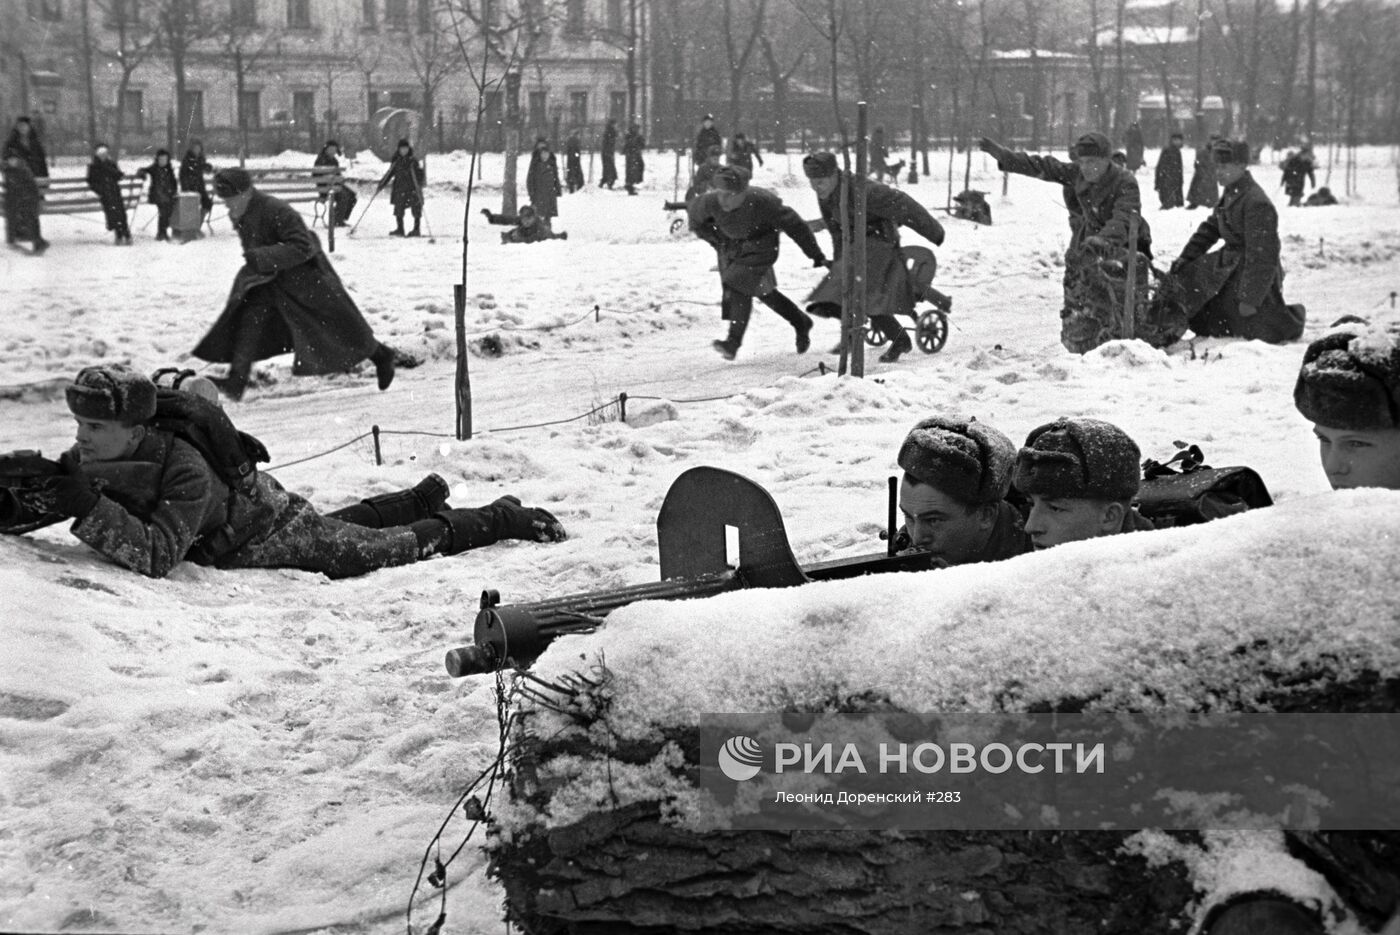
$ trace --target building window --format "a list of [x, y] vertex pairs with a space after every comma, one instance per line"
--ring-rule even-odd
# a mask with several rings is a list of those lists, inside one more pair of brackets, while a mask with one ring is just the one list
[[574, 127], [581, 127], [586, 125], [588, 117], [588, 95], [586, 91], [570, 92], [570, 124]]
[[290, 29], [308, 29], [312, 28], [310, 10], [310, 0], [287, 0], [287, 24]]
[[627, 106], [627, 92], [615, 91], [610, 93], [609, 108], [609, 117], [614, 120], [622, 121], [625, 115]]
[[315, 115], [314, 91], [295, 91], [292, 95], [292, 117], [295, 124], [298, 128], [314, 127]]
[[417, 5], [417, 28], [420, 33], [429, 33], [433, 31], [433, 15], [432, 0], [418, 0]]
[[408, 0], [385, 0], [384, 11], [384, 18], [386, 26], [392, 29], [406, 29], [408, 25]]
[[362, 28], [368, 31], [374, 31], [377, 27], [377, 21], [375, 0], [362, 0]]
[[406, 109], [410, 110], [415, 109], [416, 105], [415, 94], [411, 91], [394, 91], [389, 93], [389, 106], [396, 108]]
[[542, 128], [546, 126], [547, 120], [547, 92], [542, 90], [533, 90], [528, 93], [528, 123], [531, 128]]
[[621, 32], [625, 30], [623, 12], [623, 4], [622, 0], [607, 0], [607, 27], [610, 31], [617, 32]]
[[123, 125], [132, 130], [139, 132], [144, 131], [144, 99], [142, 90], [128, 90], [121, 95], [119, 104]]
[[259, 130], [261, 126], [260, 114], [261, 110], [261, 98], [260, 91], [243, 91], [239, 96], [239, 117], [248, 130]]
[[585, 28], [585, 13], [584, 0], [566, 0], [566, 16], [565, 31], [571, 33], [582, 33]]
[[239, 27], [255, 27], [257, 23], [255, 0], [231, 0], [230, 13], [230, 18], [233, 25]]
[[202, 134], [204, 130], [203, 90], [185, 91], [183, 109], [188, 121], [187, 132], [191, 134]]

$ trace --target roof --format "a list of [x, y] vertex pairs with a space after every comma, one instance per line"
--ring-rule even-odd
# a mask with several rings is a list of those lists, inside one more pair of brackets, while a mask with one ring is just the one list
[[[1189, 26], [1125, 26], [1122, 31], [1124, 44], [1141, 46], [1177, 44], [1187, 44], [1195, 41], [1196, 35], [1194, 29]], [[1099, 31], [1096, 38], [1098, 46], [1106, 46], [1115, 44], [1117, 40], [1117, 29], [1105, 29]]]

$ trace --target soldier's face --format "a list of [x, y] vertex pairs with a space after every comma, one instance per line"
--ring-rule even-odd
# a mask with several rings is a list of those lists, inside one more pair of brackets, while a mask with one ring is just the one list
[[1400, 429], [1363, 430], [1345, 430], [1314, 424], [1314, 433], [1319, 443], [1319, 452], [1323, 468], [1333, 489], [1346, 489], [1366, 487], [1400, 490]]
[[986, 544], [995, 518], [995, 512], [985, 507], [973, 507], [970, 511], [965, 505], [937, 488], [913, 481], [906, 475], [900, 483], [900, 505], [908, 532], [915, 547], [951, 565], [961, 564], [973, 560]]
[[144, 434], [144, 429], [139, 426], [127, 426], [116, 420], [85, 419], [74, 416], [77, 427], [75, 437], [81, 462], [86, 462], [115, 460], [124, 456], [133, 450]]
[[819, 197], [826, 197], [836, 188], [837, 182], [837, 176], [834, 174], [828, 176], [816, 178], [809, 178], [809, 183]]
[[718, 200], [720, 205], [724, 210], [729, 211], [735, 210], [743, 204], [746, 196], [746, 190], [735, 191], [721, 188], [715, 189], [718, 194]]
[[1108, 158], [1093, 156], [1079, 156], [1075, 160], [1084, 178], [1091, 183], [1098, 181], [1107, 170], [1112, 161]]
[[1119, 531], [1124, 515], [1122, 504], [1079, 498], [1053, 498], [1031, 495], [1032, 507], [1025, 525], [1026, 532], [1031, 536], [1034, 547], [1039, 550], [1070, 542], [1093, 538]]
[[1243, 164], [1231, 162], [1215, 162], [1214, 171], [1217, 183], [1223, 186], [1228, 186], [1241, 177], [1246, 169]]
[[221, 200], [227, 209], [231, 220], [236, 221], [240, 219], [246, 211], [251, 197], [251, 190], [226, 197], [222, 197]]

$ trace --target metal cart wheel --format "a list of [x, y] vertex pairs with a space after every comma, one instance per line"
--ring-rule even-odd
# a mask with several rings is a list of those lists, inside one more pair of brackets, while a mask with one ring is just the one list
[[864, 331], [864, 338], [867, 345], [874, 347], [881, 347], [887, 342], [888, 338], [884, 333], [876, 329], [871, 322], [867, 321]]
[[669, 231], [671, 235], [678, 235], [686, 229], [686, 219], [682, 217], [677, 217], [670, 222]]
[[916, 343], [921, 350], [926, 353], [935, 353], [939, 351], [945, 346], [948, 335], [948, 324], [946, 315], [942, 312], [937, 310], [930, 310], [921, 314], [918, 319], [916, 329]]

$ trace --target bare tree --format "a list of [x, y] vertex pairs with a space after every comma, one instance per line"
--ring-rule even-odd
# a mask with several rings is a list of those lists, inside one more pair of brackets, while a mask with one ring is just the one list
[[811, 49], [805, 45], [800, 46], [790, 65], [784, 66], [766, 29], [758, 38], [773, 94], [774, 139], [772, 149], [780, 153], [786, 152], [787, 132], [788, 93], [792, 76], [803, 63]]
[[359, 32], [346, 51], [346, 59], [362, 77], [364, 82], [364, 96], [366, 117], [372, 119], [376, 108], [375, 103], [376, 99], [374, 81], [374, 75], [381, 67], [386, 53], [383, 41], [377, 33]]
[[1089, 122], [1092, 127], [1099, 128], [1106, 126], [1108, 110], [1104, 79], [1104, 55], [1101, 45], [1101, 27], [1099, 17], [1099, 0], [1090, 0], [1089, 40], [1087, 50], [1092, 82], [1091, 104], [1089, 110]]
[[731, 129], [740, 126], [742, 111], [741, 105], [743, 85], [748, 72], [748, 65], [756, 45], [764, 30], [767, 0], [742, 0], [750, 11], [747, 25], [735, 25], [734, 0], [722, 0], [721, 20], [730, 100], [729, 121]]
[[[1127, 108], [1126, 95], [1125, 26], [1127, 0], [1114, 0], [1115, 8], [1114, 51], [1115, 60], [1114, 81], [1114, 97], [1112, 127], [1112, 135], [1116, 138], [1120, 138], [1125, 125], [1124, 118]], [[1094, 129], [1104, 129], [1102, 126]]]
[[[462, 7], [472, 5], [470, 0], [460, 0], [445, 3], [440, 7], [434, 5], [433, 0], [417, 0], [417, 21], [403, 33], [403, 41], [399, 45], [405, 58], [418, 81], [421, 91], [421, 112], [424, 127], [434, 124], [437, 91], [447, 79], [467, 69], [468, 62], [451, 33], [440, 28], [438, 14], [443, 13], [455, 23]], [[476, 0], [476, 7], [491, 8], [490, 0]]]
[[890, 52], [895, 46], [895, 35], [890, 31], [893, 25], [896, 30], [903, 29], [903, 23], [896, 24], [897, 18], [888, 14], [899, 11], [886, 0], [852, 0], [859, 4], [855, 15], [848, 17], [846, 30], [847, 52], [856, 80], [859, 97], [878, 108], [879, 91], [890, 65]]
[[1293, 0], [1285, 29], [1271, 30], [1269, 35], [1270, 59], [1278, 64], [1279, 74], [1276, 81], [1279, 91], [1277, 106], [1277, 118], [1274, 123], [1271, 142], [1276, 147], [1288, 145], [1293, 138], [1296, 121], [1293, 115], [1293, 98], [1302, 46], [1302, 0]]
[[[1230, 69], [1233, 78], [1234, 96], [1239, 103], [1239, 120], [1233, 131], [1245, 139], [1254, 134], [1258, 108], [1265, 9], [1271, 0], [1218, 0], [1225, 28], [1221, 31], [1231, 53], [1224, 58], [1234, 66]], [[1240, 9], [1247, 4], [1247, 10]]]
[[199, 42], [209, 34], [208, 22], [200, 15], [198, 0], [155, 0], [154, 14], [161, 47], [170, 58], [175, 84], [175, 143], [177, 150], [183, 148], [190, 134], [193, 116], [187, 91], [186, 66], [191, 53]]
[[120, 74], [117, 89], [115, 120], [112, 142], [116, 152], [121, 152], [125, 128], [126, 109], [124, 105], [135, 70], [152, 57], [160, 49], [160, 36], [150, 18], [140, 16], [140, 5], [129, 0], [94, 0], [97, 11], [113, 34], [114, 46], [98, 46], [99, 55], [117, 66]]
[[840, 137], [844, 165], [847, 170], [852, 169], [849, 150], [850, 144], [847, 125], [841, 107], [839, 78], [840, 72], [839, 44], [846, 25], [847, 13], [844, 0], [791, 0], [794, 6], [813, 29], [828, 44], [830, 90], [835, 123]]
[[249, 151], [249, 115], [246, 111], [247, 101], [246, 85], [248, 76], [258, 71], [265, 61], [277, 51], [277, 33], [260, 25], [255, 16], [255, 7], [230, 5], [229, 13], [218, 20], [211, 29], [219, 44], [221, 56], [233, 70], [236, 96], [235, 105], [240, 144], [239, 158], [241, 166]]

